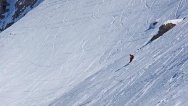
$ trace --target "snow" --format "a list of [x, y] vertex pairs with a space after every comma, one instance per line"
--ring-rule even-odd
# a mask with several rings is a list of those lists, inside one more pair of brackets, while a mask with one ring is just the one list
[[[45, 0], [16, 23], [0, 34], [0, 104], [3, 106], [113, 106], [176, 106], [187, 106], [188, 78], [188, 41], [187, 36], [188, 20], [184, 19], [172, 29], [156, 40], [147, 45], [141, 49], [140, 48], [148, 42], [154, 34], [158, 31], [158, 27], [168, 20], [178, 18], [180, 19], [186, 16], [188, 12], [187, 1], [167, 0], [139, 0], [76, 0]], [[160, 19], [156, 25], [152, 30], [145, 31], [153, 21]], [[129, 61], [129, 54], [133, 54], [135, 58], [131, 63], [127, 65]]]
[[163, 24], [165, 24], [165, 25], [169, 23], [176, 24], [177, 24], [183, 21], [185, 19], [183, 18], [179, 19], [177, 19], [169, 20]]

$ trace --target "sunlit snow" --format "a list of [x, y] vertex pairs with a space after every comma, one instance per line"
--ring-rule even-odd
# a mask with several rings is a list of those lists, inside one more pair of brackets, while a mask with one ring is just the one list
[[[181, 19], [187, 16], [188, 12], [188, 2], [185, 0], [97, 0], [44, 0], [39, 6], [35, 8], [15, 24], [0, 34], [0, 105], [3, 106], [91, 106], [188, 106], [188, 43], [187, 34], [188, 36], [188, 22], [187, 17], [183, 20], [172, 29], [156, 40], [145, 46], [144, 46], [157, 32], [161, 25], [169, 20]], [[156, 19], [158, 22], [152, 30], [146, 30]], [[129, 54], [133, 54], [135, 58], [129, 65]]]

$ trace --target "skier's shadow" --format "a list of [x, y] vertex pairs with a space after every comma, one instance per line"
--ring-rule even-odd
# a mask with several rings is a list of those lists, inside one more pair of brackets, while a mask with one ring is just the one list
[[144, 45], [138, 49], [136, 50], [140, 50], [146, 46], [150, 44], [151, 44], [152, 41], [151, 40], [149, 41]]
[[116, 72], [129, 65], [130, 63], [131, 62], [128, 63], [122, 67], [116, 70], [115, 72]]

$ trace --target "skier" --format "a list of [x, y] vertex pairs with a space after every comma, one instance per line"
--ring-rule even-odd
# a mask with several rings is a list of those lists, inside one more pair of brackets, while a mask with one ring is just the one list
[[128, 63], [131, 63], [134, 58], [134, 56], [130, 54], [130, 62]]

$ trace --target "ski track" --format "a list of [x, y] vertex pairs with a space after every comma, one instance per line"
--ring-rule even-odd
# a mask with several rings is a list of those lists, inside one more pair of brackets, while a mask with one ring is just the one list
[[179, 17], [178, 12], [180, 7], [183, 2], [183, 0], [180, 0], [179, 5], [178, 3], [177, 9], [175, 13], [175, 17], [178, 18]]
[[[182, 32], [185, 38], [176, 35], [173, 31], [169, 32], [155, 41], [139, 50], [136, 49], [143, 45], [155, 33], [154, 31], [144, 32], [143, 26], [148, 26], [151, 21], [159, 17], [153, 13], [155, 8], [160, 2], [155, 0], [151, 1], [147, 0], [142, 0], [138, 1], [134, 0], [128, 1], [124, 4], [118, 3], [114, 0], [107, 1], [87, 0], [77, 1], [79, 0], [58, 0], [54, 1], [46, 0], [40, 4], [36, 12], [27, 13], [32, 17], [37, 17], [32, 22], [37, 23], [30, 26], [31, 22], [27, 22], [22, 26], [15, 28], [15, 34], [14, 39], [10, 33], [9, 38], [1, 38], [2, 43], [5, 47], [2, 53], [6, 57], [2, 63], [0, 75], [2, 76], [0, 80], [2, 87], [0, 87], [1, 98], [6, 101], [5, 105], [22, 105], [54, 105], [81, 106], [116, 105], [120, 106], [123, 105], [127, 106], [142, 105], [151, 102], [150, 97], [156, 100], [152, 105], [163, 105], [163, 103], [157, 101], [164, 101], [169, 98], [172, 100], [169, 96], [164, 98], [156, 97], [155, 92], [158, 96], [162, 92], [168, 91], [166, 89], [177, 83], [173, 80], [183, 77], [187, 75], [181, 75], [186, 69], [186, 65], [188, 60], [187, 53], [186, 35], [186, 31]], [[161, 15], [163, 22], [174, 17], [179, 17], [181, 9], [183, 5], [183, 1], [187, 2], [187, 0], [182, 0], [173, 8], [165, 16]], [[133, 52], [136, 58], [132, 63], [126, 64], [129, 58], [128, 54]], [[168, 35], [173, 35], [181, 40], [174, 40], [173, 43], [166, 41]], [[145, 20], [128, 23], [129, 19], [132, 21], [138, 17], [143, 15], [144, 10]], [[138, 6], [137, 2], [140, 3], [139, 11], [133, 8], [134, 16], [131, 10], [134, 6]], [[185, 22], [176, 27], [183, 27], [188, 22]], [[49, 11], [49, 15], [45, 15], [45, 11]], [[169, 10], [166, 6], [163, 10]], [[34, 45], [31, 41], [36, 40]], [[186, 81], [179, 84], [186, 84]], [[28, 84], [23, 87], [26, 81]], [[130, 19], [129, 14], [134, 19]], [[10, 83], [5, 83], [5, 79]], [[174, 87], [170, 92], [177, 88]], [[57, 14], [51, 12], [60, 12]], [[53, 20], [57, 18], [61, 18], [58, 20]], [[82, 31], [78, 32], [81, 28], [82, 26]], [[183, 56], [182, 60], [178, 58]], [[171, 83], [167, 82], [172, 79]], [[43, 31], [36, 30], [38, 28]], [[71, 45], [67, 45], [69, 41]], [[165, 44], [164, 46], [159, 43]], [[9, 70], [13, 71], [12, 74]], [[21, 38], [15, 38], [19, 36]], [[24, 50], [21, 52], [18, 50]], [[31, 55], [36, 54], [37, 56]]]

